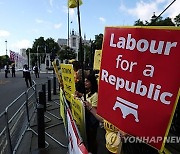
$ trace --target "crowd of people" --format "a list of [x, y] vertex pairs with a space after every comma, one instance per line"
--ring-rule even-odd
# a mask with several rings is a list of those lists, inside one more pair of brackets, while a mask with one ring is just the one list
[[[98, 71], [86, 70], [83, 72], [81, 67], [80, 66], [79, 62], [76, 61], [72, 62], [72, 63], [74, 71], [75, 85], [76, 90], [75, 93], [75, 97], [79, 98], [83, 102], [85, 109], [85, 123], [87, 142], [85, 144], [89, 153], [90, 154], [111, 154], [122, 153], [126, 154], [141, 153], [147, 152], [145, 153], [149, 154], [153, 153], [154, 154], [158, 153], [158, 151], [144, 143], [138, 143], [140, 144], [133, 143], [127, 144], [129, 143], [123, 144], [123, 138], [129, 135], [124, 132], [123, 132], [116, 127], [115, 126], [104, 119], [97, 114], [98, 98], [98, 87], [99, 73]], [[83, 83], [82, 75], [84, 75], [84, 81]], [[61, 84], [63, 88], [63, 83], [61, 83]]]
[[[110, 133], [116, 133], [117, 137], [127, 136], [126, 135], [125, 133], [119, 130], [114, 126], [111, 124], [115, 131], [113, 132], [109, 132], [105, 129], [107, 124], [106, 120], [101, 117], [97, 114], [98, 98], [98, 79], [99, 75], [98, 73], [91, 70], [82, 70], [82, 69], [78, 61], [75, 61], [72, 63], [74, 71], [75, 87], [76, 88], [75, 95], [78, 99], [82, 100], [83, 104], [85, 108], [85, 123], [87, 142], [85, 143], [89, 153], [92, 154], [108, 154], [117, 153], [121, 140], [120, 138], [117, 143], [116, 141], [116, 146], [108, 145], [107, 142], [107, 138]], [[23, 68], [23, 76], [25, 80], [26, 85], [28, 88], [32, 86], [31, 72], [28, 66], [28, 65], [25, 64]], [[125, 153], [129, 150], [133, 149], [138, 151], [140, 149], [136, 146], [138, 145], [130, 144], [125, 144], [122, 149]], [[140, 144], [138, 147], [142, 147], [150, 151], [150, 153], [152, 152], [156, 152], [156, 151], [145, 144]], [[34, 73], [36, 78], [39, 78], [39, 70], [36, 64], [33, 68]], [[5, 78], [8, 78], [9, 69], [10, 69], [8, 64], [4, 66], [5, 74]], [[15, 65], [11, 66], [12, 77], [16, 77], [15, 70]], [[63, 88], [63, 83], [60, 83], [62, 88]]]
[[[31, 71], [26, 63], [23, 67], [23, 77], [25, 80], [25, 81], [27, 88], [31, 87], [32, 86]], [[5, 78], [8, 78], [8, 74], [12, 73], [10, 74], [12, 74], [12, 78], [16, 77], [16, 70], [14, 62], [10, 67], [8, 63], [4, 66], [5, 76]], [[33, 68], [34, 73], [36, 78], [39, 78], [39, 70], [37, 65], [36, 64]]]
[[[106, 143], [105, 136], [106, 132], [103, 126], [103, 118], [102, 118], [97, 114], [98, 92], [98, 82], [97, 77], [94, 71], [90, 70], [84, 70], [84, 73], [82, 70], [78, 61], [77, 61], [72, 62], [72, 63], [74, 71], [75, 85], [76, 90], [75, 93], [75, 97], [76, 97], [80, 98], [83, 102], [85, 109], [86, 132], [87, 140], [87, 148], [89, 153], [96, 154], [108, 154], [112, 153], [106, 148]], [[83, 83], [82, 75], [84, 75], [84, 81]]]
[[[5, 74], [5, 78], [8, 78], [8, 74], [10, 73], [10, 68], [8, 62], [4, 67]], [[16, 77], [15, 72], [15, 64], [13, 64], [12, 63], [11, 68], [12, 77]]]

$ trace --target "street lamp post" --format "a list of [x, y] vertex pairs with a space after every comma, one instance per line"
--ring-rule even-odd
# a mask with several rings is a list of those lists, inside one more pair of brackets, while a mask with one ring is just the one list
[[7, 54], [7, 40], [5, 41], [6, 45], [6, 56]]
[[39, 68], [39, 61], [38, 52], [39, 46], [37, 46], [37, 65]]
[[30, 48], [27, 50], [29, 51], [28, 56], [29, 57], [28, 60], [28, 65], [30, 69], [30, 57], [31, 59], [30, 54]]

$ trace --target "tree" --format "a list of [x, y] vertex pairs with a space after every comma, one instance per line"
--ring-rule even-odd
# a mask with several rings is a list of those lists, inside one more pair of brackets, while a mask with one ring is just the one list
[[51, 38], [47, 38], [49, 39], [46, 39], [45, 43], [46, 47], [46, 51], [47, 53], [51, 53], [53, 50], [57, 55], [57, 53], [60, 49], [60, 48], [57, 42], [55, 42], [55, 40]]
[[10, 59], [8, 55], [2, 55], [4, 56], [0, 56], [0, 68], [4, 68], [4, 64], [5, 66], [8, 62], [9, 66], [12, 62], [11, 60], [10, 62]]
[[[84, 58], [85, 62], [85, 68], [89, 68], [90, 66], [90, 64], [92, 60], [90, 59], [92, 59], [91, 56], [92, 56], [91, 53], [92, 53], [91, 46], [88, 44], [87, 44], [83, 45], [83, 47], [85, 56], [85, 60]], [[91, 44], [91, 41], [90, 42]]]
[[32, 59], [36, 56], [33, 56], [29, 53], [32, 53], [32, 49], [31, 48], [27, 48], [26, 50], [26, 54], [28, 59], [28, 66], [30, 66], [29, 61], [30, 58], [31, 60], [31, 64], [33, 67], [32, 62], [32, 61], [36, 61]]
[[144, 21], [141, 21], [139, 18], [136, 22], [135, 20], [134, 26], [143, 26], [146, 25], [142, 22]]
[[[93, 41], [90, 40], [89, 44], [85, 44], [83, 45], [83, 49], [85, 56], [85, 60], [84, 58], [85, 63], [85, 67], [88, 68], [92, 68], [93, 66], [94, 56], [95, 50], [100, 50], [102, 49], [103, 35], [104, 34], [99, 33], [101, 34], [95, 35], [95, 40]], [[78, 59], [80, 58], [79, 56]]]
[[[45, 40], [44, 37], [41, 37], [37, 39], [36, 38], [34, 42], [31, 50], [29, 50], [31, 54], [32, 65], [36, 65], [34, 64], [38, 62], [38, 61], [42, 61], [40, 62], [45, 63], [45, 57], [46, 53], [50, 53], [51, 55], [51, 57], [55, 58], [55, 57], [57, 53], [60, 49], [60, 48], [57, 42], [55, 42], [55, 40], [51, 38], [49, 38]], [[33, 53], [35, 54], [32, 54]]]
[[37, 39], [35, 39], [35, 40], [32, 47], [31, 54], [31, 58], [32, 66], [36, 64], [39, 64], [39, 68], [40, 66], [40, 60], [43, 64], [44, 63], [45, 51], [45, 43], [46, 45], [44, 38], [45, 37], [41, 37]]
[[172, 20], [172, 19], [168, 17], [164, 19], [161, 17], [156, 18], [156, 17], [154, 14], [153, 16], [150, 21], [151, 22], [145, 21], [145, 23], [139, 19], [136, 21], [135, 20], [134, 26], [175, 26], [175, 25]]
[[156, 21], [152, 20], [151, 21], [151, 22], [146, 25], [149, 26], [174, 26], [176, 25], [172, 22], [171, 18], [168, 17], [164, 19], [161, 17], [159, 17]]
[[100, 50], [102, 49], [103, 36], [104, 35], [100, 33], [99, 35], [95, 35], [95, 39], [94, 46], [95, 44], [95, 49]]
[[178, 14], [174, 19], [176, 26], [180, 26], [180, 14]]
[[65, 45], [66, 46], [62, 46], [62, 47], [58, 53], [57, 53], [59, 57], [60, 60], [62, 61], [66, 59], [68, 60], [73, 59], [75, 59], [77, 55], [76, 55], [75, 51], [71, 48]]
[[175, 24], [173, 23], [171, 18], [167, 17], [168, 18], [165, 18], [161, 24], [163, 25], [161, 26], [175, 26]]

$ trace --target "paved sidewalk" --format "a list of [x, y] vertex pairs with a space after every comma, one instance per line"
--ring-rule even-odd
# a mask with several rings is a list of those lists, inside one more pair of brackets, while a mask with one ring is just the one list
[[29, 127], [33, 130], [27, 130], [19, 147], [17, 151], [17, 154], [66, 154], [68, 150], [67, 145], [68, 147], [68, 142], [65, 131], [63, 122], [60, 116], [59, 107], [59, 94], [55, 95], [52, 95], [52, 101], [47, 102], [47, 110], [45, 113], [45, 130], [46, 134], [45, 136], [46, 144], [46, 148], [42, 149], [38, 149], [38, 137], [33, 131], [37, 132], [37, 114], [35, 113], [33, 119], [35, 119], [31, 121], [31, 127]]

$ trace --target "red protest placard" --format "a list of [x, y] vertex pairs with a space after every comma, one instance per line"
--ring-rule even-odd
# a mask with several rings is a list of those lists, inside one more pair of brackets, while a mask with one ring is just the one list
[[149, 28], [141, 27], [106, 27], [104, 37], [99, 84], [98, 114], [113, 124], [121, 130], [133, 136], [145, 138], [148, 144], [158, 149], [163, 148], [163, 139], [167, 132], [168, 125], [176, 103], [175, 104], [180, 84], [180, 71], [179, 66], [180, 52], [180, 29], [176, 28], [172, 29], [168, 28], [160, 28], [153, 27]]

